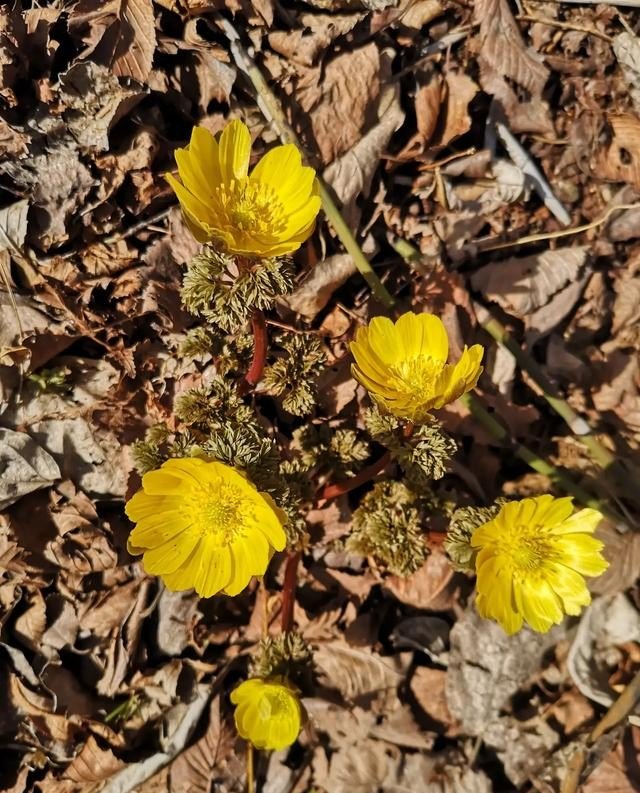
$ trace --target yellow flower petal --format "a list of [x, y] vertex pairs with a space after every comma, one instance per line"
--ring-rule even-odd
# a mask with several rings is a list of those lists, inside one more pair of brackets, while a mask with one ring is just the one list
[[220, 136], [218, 146], [218, 153], [221, 177], [223, 182], [229, 182], [233, 180], [241, 180], [247, 178], [251, 148], [251, 137], [247, 126], [239, 120], [235, 119], [226, 125]]
[[477, 608], [481, 615], [498, 621], [508, 634], [518, 630], [524, 621], [535, 630], [543, 632], [561, 621], [564, 614], [577, 615], [591, 600], [584, 576], [600, 575], [609, 566], [601, 554], [603, 544], [589, 534], [602, 516], [592, 510], [584, 510], [569, 518], [566, 510], [571, 507], [571, 499], [555, 499], [546, 495], [505, 504], [494, 519], [474, 530], [470, 544], [476, 550]]
[[482, 370], [480, 363], [484, 349], [478, 345], [466, 349], [455, 366], [447, 363], [449, 345], [445, 328], [441, 320], [434, 315], [408, 312], [399, 317], [395, 324], [385, 317], [374, 317], [367, 327], [358, 329], [355, 339], [350, 345], [355, 361], [352, 371], [354, 378], [364, 386], [381, 409], [403, 419], [415, 422], [429, 421], [429, 411], [443, 407], [474, 387]]
[[267, 494], [260, 493], [242, 472], [217, 461], [210, 462], [197, 458], [170, 459], [159, 469], [143, 476], [143, 489], [132, 497], [126, 507], [127, 515], [137, 523], [130, 535], [129, 547], [134, 551], [143, 553], [143, 567], [149, 574], [161, 576], [170, 590], [194, 589], [204, 598], [224, 590], [234, 595], [245, 589], [253, 576], [263, 575], [274, 551], [284, 549], [286, 542], [284, 527], [286, 516]]
[[296, 692], [286, 679], [280, 678], [265, 680], [254, 678], [241, 683], [231, 694], [231, 702], [237, 706], [234, 715], [237, 730], [240, 736], [260, 749], [281, 750], [293, 744], [299, 735], [302, 722], [302, 708]]

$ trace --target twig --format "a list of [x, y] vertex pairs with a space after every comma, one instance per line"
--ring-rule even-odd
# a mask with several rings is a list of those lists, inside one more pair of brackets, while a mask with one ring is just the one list
[[613, 43], [613, 38], [604, 33], [593, 28], [577, 25], [570, 23], [557, 20], [551, 18], [541, 17], [525, 14], [518, 14], [515, 18], [520, 21], [526, 21], [543, 24], [549, 26], [565, 30], [582, 32], [603, 39], [609, 43]]
[[284, 576], [282, 595], [281, 616], [281, 629], [283, 633], [291, 632], [293, 628], [293, 624], [295, 597], [295, 593], [297, 581], [297, 571], [301, 555], [300, 551], [290, 551], [287, 557]]
[[[220, 15], [216, 14], [215, 18], [229, 40], [231, 53], [239, 69], [247, 75], [257, 93], [257, 103], [266, 119], [273, 124], [281, 140], [285, 143], [294, 143], [304, 155], [304, 151], [296, 133], [288, 122], [278, 100], [255, 63], [241, 43], [239, 35], [231, 23]], [[364, 255], [351, 230], [345, 222], [322, 177], [318, 174], [319, 193], [324, 211], [347, 251], [352, 257], [357, 268], [369, 286], [376, 299], [386, 307], [391, 307], [395, 301], [381, 281]]]
[[[597, 499], [563, 471], [547, 461], [542, 459], [533, 451], [522, 444], [515, 442], [513, 449], [515, 454], [534, 470], [548, 477], [561, 488], [575, 497], [583, 505], [597, 510], [606, 518], [622, 529], [628, 529], [623, 518], [602, 501]], [[468, 393], [460, 398], [473, 415], [497, 441], [510, 441], [511, 437], [509, 433], [481, 404], [475, 396]]]
[[586, 740], [586, 747], [578, 749], [570, 759], [567, 768], [567, 772], [562, 784], [561, 793], [576, 793], [588, 755], [587, 748], [594, 745], [604, 734], [623, 722], [634, 709], [636, 705], [640, 700], [640, 670], [634, 677], [589, 734]]
[[606, 222], [612, 213], [622, 210], [636, 209], [640, 208], [640, 203], [622, 204], [611, 207], [607, 210], [603, 216], [589, 223], [580, 225], [572, 228], [559, 230], [551, 232], [530, 235], [511, 241], [502, 243], [490, 244], [478, 243], [478, 249], [482, 251], [487, 251], [500, 250], [536, 242], [565, 237], [585, 232]]

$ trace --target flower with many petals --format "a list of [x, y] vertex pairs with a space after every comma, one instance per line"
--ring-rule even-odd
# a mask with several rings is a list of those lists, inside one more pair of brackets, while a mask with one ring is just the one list
[[404, 313], [395, 323], [385, 317], [374, 317], [367, 326], [358, 329], [355, 340], [350, 346], [356, 364], [352, 366], [352, 374], [369, 392], [381, 409], [399, 418], [419, 423], [426, 421], [431, 410], [441, 408], [475, 387], [482, 370], [481, 361], [484, 349], [479, 345], [465, 348], [458, 362], [454, 364], [447, 363], [449, 348], [447, 333], [442, 322], [437, 316], [425, 313], [420, 314]]
[[130, 534], [128, 546], [132, 554], [143, 554], [143, 567], [148, 574], [160, 576], [168, 588], [173, 591], [195, 588], [200, 596], [209, 597], [221, 591], [233, 597], [246, 587], [252, 577], [264, 575], [273, 552], [285, 549], [286, 539], [283, 528], [287, 517], [275, 505], [269, 496], [258, 491], [245, 475], [228, 465], [215, 461], [209, 462], [199, 458], [169, 459], [157, 470], [146, 473], [142, 480], [142, 488], [126, 504], [126, 514], [136, 525]]
[[280, 750], [292, 745], [299, 735], [302, 721], [302, 708], [297, 692], [285, 678], [276, 678], [269, 680], [253, 678], [240, 684], [231, 694], [231, 702], [237, 706], [234, 715], [237, 731], [242, 738], [249, 741], [258, 749]]
[[495, 518], [473, 530], [471, 546], [477, 553], [475, 563], [477, 578], [476, 607], [481, 616], [496, 620], [509, 635], [517, 632], [525, 622], [537, 632], [547, 632], [552, 625], [561, 623], [564, 614], [577, 615], [592, 600], [583, 576], [598, 576], [607, 569], [608, 563], [601, 554], [603, 543], [591, 535], [603, 517], [597, 510], [583, 509], [574, 514], [570, 497], [560, 498], [544, 495], [504, 504]]
[[216, 244], [226, 253], [252, 257], [269, 258], [293, 252], [312, 234], [320, 205], [314, 169], [302, 165], [300, 151], [292, 144], [277, 146], [265, 154], [249, 175], [251, 137], [248, 128], [240, 120], [232, 120], [223, 130], [218, 140], [205, 128], [197, 127], [193, 129], [189, 145], [175, 152], [179, 179], [170, 174], [166, 177], [178, 198], [187, 224], [198, 241]]

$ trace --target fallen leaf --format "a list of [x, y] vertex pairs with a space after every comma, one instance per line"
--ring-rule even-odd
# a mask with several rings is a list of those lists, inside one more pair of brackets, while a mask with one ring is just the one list
[[396, 688], [403, 679], [403, 675], [397, 668], [397, 658], [384, 658], [373, 652], [351, 647], [336, 640], [330, 644], [321, 645], [314, 651], [314, 661], [323, 679], [324, 684], [339, 691], [348, 700], [352, 701], [362, 696], [376, 692]]
[[435, 551], [430, 553], [422, 567], [414, 573], [408, 576], [387, 576], [384, 580], [383, 587], [398, 600], [415, 608], [434, 610], [446, 610], [452, 607], [453, 601], [453, 593], [452, 580], [454, 572], [448, 560], [444, 554]]
[[63, 782], [67, 780], [82, 785], [94, 785], [98, 782], [108, 779], [125, 765], [123, 761], [117, 759], [110, 749], [100, 747], [94, 736], [90, 735], [80, 751], [73, 759], [65, 769], [62, 778]]
[[309, 115], [314, 134], [323, 162], [327, 165], [355, 146], [361, 138], [373, 105], [380, 93], [380, 55], [376, 44], [372, 42], [364, 46], [347, 50], [338, 55], [323, 66], [308, 71], [298, 88], [298, 97], [302, 110]]
[[639, 38], [626, 30], [613, 37], [612, 47], [629, 88], [629, 93], [635, 109], [637, 113], [640, 113], [640, 43]]
[[594, 155], [593, 170], [594, 175], [606, 180], [618, 182], [625, 182], [640, 189], [640, 121], [636, 116], [629, 114], [607, 115], [607, 121], [610, 132], [610, 142], [600, 148]]
[[443, 670], [426, 667], [417, 667], [410, 681], [410, 689], [418, 704], [425, 714], [441, 726], [441, 731], [450, 736], [455, 735], [455, 731], [451, 731], [456, 723], [449, 710], [445, 691], [447, 672]]
[[79, 0], [73, 7], [69, 16], [69, 29], [72, 34], [81, 38], [87, 45], [82, 57], [109, 66], [115, 75], [131, 77], [142, 83], [146, 81], [151, 70], [156, 42], [155, 23], [152, 0]]
[[309, 319], [313, 319], [326, 305], [335, 291], [339, 288], [357, 271], [351, 255], [344, 253], [340, 253], [326, 258], [317, 264], [303, 281], [291, 294], [284, 297], [282, 301], [294, 311]]
[[484, 297], [497, 303], [509, 313], [525, 320], [529, 315], [547, 304], [552, 297], [568, 284], [575, 282], [586, 266], [589, 255], [589, 248], [585, 246], [576, 246], [568, 248], [545, 251], [539, 254], [518, 258], [514, 257], [498, 262], [486, 265], [475, 272], [470, 279], [474, 288], [481, 292]]
[[29, 435], [0, 427], [0, 468], [2, 472], [0, 483], [0, 510], [12, 504], [26, 494], [38, 489], [48, 487], [62, 475], [54, 458], [34, 441]]
[[582, 793], [638, 793], [639, 789], [638, 780], [640, 776], [640, 729], [636, 726], [625, 732], [621, 740], [600, 762], [583, 783], [581, 787]]

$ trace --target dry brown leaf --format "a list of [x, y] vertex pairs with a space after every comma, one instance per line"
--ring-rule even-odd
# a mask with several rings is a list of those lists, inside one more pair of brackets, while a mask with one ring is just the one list
[[603, 574], [589, 582], [591, 591], [601, 595], [613, 595], [626, 590], [634, 585], [640, 574], [640, 533], [629, 531], [623, 534], [618, 531], [607, 521], [602, 521], [597, 530], [595, 535], [605, 543], [603, 554], [609, 563], [609, 567]]
[[488, 299], [496, 302], [514, 316], [525, 319], [533, 312], [547, 304], [552, 297], [568, 284], [575, 282], [583, 272], [589, 256], [589, 249], [586, 245], [546, 251], [542, 253], [520, 258], [512, 258], [484, 266], [474, 273], [471, 278], [472, 285]]
[[124, 767], [125, 763], [117, 758], [110, 749], [101, 747], [91, 734], [79, 753], [65, 769], [62, 779], [71, 781], [80, 785], [90, 785], [108, 779], [117, 771]]
[[337, 690], [347, 699], [351, 701], [364, 695], [395, 688], [403, 681], [404, 676], [398, 668], [398, 657], [383, 658], [374, 652], [358, 648], [352, 648], [338, 640], [329, 644], [320, 645], [314, 653], [314, 661], [326, 686]]
[[638, 779], [640, 779], [640, 728], [636, 726], [625, 732], [623, 739], [597, 766], [587, 778], [581, 788], [582, 793], [639, 793]]
[[220, 696], [212, 700], [209, 712], [209, 724], [205, 735], [182, 752], [170, 766], [169, 775], [169, 793], [209, 793], [216, 778], [224, 775], [222, 771], [226, 759], [234, 749], [235, 735], [229, 724], [221, 720], [220, 707]]
[[429, 717], [443, 726], [449, 736], [456, 734], [450, 730], [454, 725], [455, 721], [449, 710], [445, 691], [447, 674], [445, 670], [426, 667], [417, 667], [410, 681], [410, 688], [418, 704]]
[[372, 42], [362, 47], [350, 49], [338, 55], [321, 68], [308, 70], [298, 88], [298, 97], [302, 110], [309, 114], [314, 135], [324, 164], [328, 164], [355, 146], [361, 138], [368, 121], [372, 106], [380, 92], [380, 55], [376, 44]]
[[427, 558], [422, 567], [410, 576], [389, 576], [384, 579], [384, 588], [390, 592], [395, 598], [406, 604], [420, 609], [441, 610], [446, 610], [452, 607], [454, 594], [452, 583], [454, 572], [445, 555], [434, 550]]
[[595, 713], [593, 708], [587, 699], [576, 690], [572, 688], [562, 694], [559, 700], [554, 703], [548, 712], [563, 726], [566, 735], [570, 735], [584, 727], [594, 718]]
[[351, 255], [340, 252], [321, 261], [312, 269], [307, 278], [289, 295], [283, 298], [284, 302], [294, 311], [309, 319], [313, 319], [329, 301], [334, 291], [338, 289], [352, 275], [357, 271]]
[[635, 116], [630, 114], [608, 115], [607, 120], [611, 130], [611, 142], [597, 151], [594, 158], [593, 171], [596, 176], [610, 181], [625, 182], [632, 185], [636, 188], [640, 188], [640, 120]]
[[479, 87], [472, 78], [463, 73], [449, 72], [446, 76], [445, 83], [447, 90], [444, 123], [444, 128], [439, 136], [438, 142], [445, 147], [457, 137], [469, 131], [471, 127], [471, 119], [468, 108], [469, 104], [479, 91]]
[[132, 77], [140, 82], [145, 82], [150, 73], [156, 44], [155, 23], [152, 0], [78, 0], [69, 15], [69, 28], [72, 34], [79, 36], [86, 42], [87, 48], [81, 55], [85, 58], [91, 56], [92, 60], [109, 66], [115, 75]]
[[14, 503], [23, 496], [38, 489], [48, 487], [61, 476], [60, 471], [53, 457], [41, 447], [26, 433], [16, 432], [9, 429], [0, 428], [0, 467], [2, 471], [2, 478], [0, 482], [0, 508], [5, 508]]
[[428, 146], [433, 137], [437, 126], [441, 111], [442, 99], [442, 80], [438, 77], [436, 77], [427, 84], [419, 88], [414, 101], [417, 125], [417, 129], [424, 146]]
[[480, 53], [478, 59], [482, 70], [488, 68], [500, 75], [506, 77], [526, 89], [534, 97], [539, 97], [549, 76], [549, 71], [536, 54], [525, 46], [507, 0], [481, 0], [473, 5], [475, 18], [480, 24]]
[[640, 114], [640, 40], [630, 32], [624, 31], [614, 37], [612, 45], [615, 54], [629, 88], [630, 95], [636, 112]]

